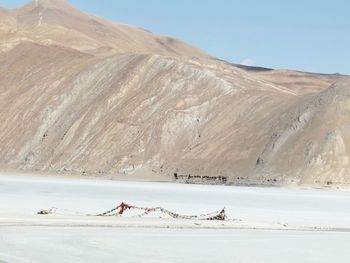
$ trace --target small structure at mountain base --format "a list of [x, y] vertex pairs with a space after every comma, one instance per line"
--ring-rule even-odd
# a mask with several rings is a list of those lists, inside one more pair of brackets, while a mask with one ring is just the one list
[[224, 185], [228, 184], [228, 177], [226, 176], [210, 176], [190, 175], [192, 174], [185, 175], [177, 174], [179, 173], [174, 173], [174, 178], [175, 182], [190, 184], [203, 184], [220, 185]]

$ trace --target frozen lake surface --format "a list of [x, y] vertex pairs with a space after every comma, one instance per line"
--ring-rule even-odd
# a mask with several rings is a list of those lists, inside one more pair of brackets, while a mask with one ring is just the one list
[[[345, 190], [313, 189], [240, 187], [185, 185], [165, 183], [145, 183], [42, 177], [17, 176], [1, 175], [0, 180], [0, 262], [153, 262], [253, 262], [261, 263], [288, 262], [350, 262], [350, 253], [348, 249], [350, 242], [350, 192]], [[95, 214], [110, 209], [123, 201], [135, 205], [151, 207], [161, 206], [182, 214], [196, 214], [220, 210], [225, 207], [230, 220], [225, 222], [182, 220], [152, 218], [86, 217], [83, 213]], [[35, 215], [39, 210], [51, 208], [58, 206], [60, 213], [47, 216]]]

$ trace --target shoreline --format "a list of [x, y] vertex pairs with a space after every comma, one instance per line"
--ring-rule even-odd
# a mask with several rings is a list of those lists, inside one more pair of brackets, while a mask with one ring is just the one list
[[325, 190], [346, 191], [350, 191], [350, 184], [340, 185], [323, 185], [301, 184], [293, 184], [289, 185], [285, 184], [275, 184], [271, 185], [263, 184], [252, 183], [248, 184], [236, 184], [232, 183], [222, 184], [212, 184], [190, 183], [177, 182], [169, 179], [165, 177], [164, 180], [153, 180], [150, 178], [130, 175], [120, 176], [87, 175], [61, 173], [63, 174], [55, 173], [48, 173], [41, 171], [36, 172], [30, 171], [6, 170], [0, 170], [0, 177], [8, 176], [11, 177], [13, 176], [18, 177], [27, 177], [51, 179], [64, 179], [81, 180], [92, 181], [94, 180], [104, 182], [136, 182], [151, 183], [168, 183], [180, 185], [189, 185], [212, 186], [241, 187], [254, 188], [268, 188], [297, 189], [310, 189]]

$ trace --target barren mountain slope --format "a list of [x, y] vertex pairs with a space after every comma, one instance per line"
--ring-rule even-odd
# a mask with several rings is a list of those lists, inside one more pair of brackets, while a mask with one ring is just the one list
[[326, 89], [331, 85], [337, 81], [342, 79], [344, 76], [337, 74], [322, 74], [302, 72], [287, 70], [271, 70], [273, 71], [259, 72], [256, 74], [257, 76], [273, 83], [287, 87], [292, 90], [296, 92], [300, 95], [310, 94], [320, 92]]
[[326, 89], [331, 85], [337, 81], [345, 77], [344, 75], [336, 74], [325, 74], [305, 72], [288, 70], [276, 70], [268, 68], [256, 67], [252, 67], [240, 65], [234, 65], [241, 68], [258, 77], [273, 83], [279, 85], [286, 87], [292, 90], [298, 94], [302, 96], [308, 94], [320, 92]]
[[119, 24], [114, 24], [101, 18], [83, 13], [71, 6], [63, 0], [38, 0], [32, 2], [21, 8], [13, 10], [6, 10], [0, 11], [7, 14], [7, 19], [0, 18], [0, 29], [4, 26], [4, 31], [0, 37], [0, 50], [8, 50], [24, 40], [46, 45], [59, 45], [72, 48], [83, 51], [101, 55], [132, 52], [137, 53], [153, 53], [165, 55], [208, 57], [205, 53], [175, 38], [157, 36], [148, 31], [127, 25]]
[[254, 167], [249, 160], [256, 155], [269, 123], [274, 118], [278, 118], [279, 108], [294, 101], [294, 94], [290, 91], [252, 77], [243, 71], [232, 67], [228, 68], [222, 63], [201, 64], [199, 59], [192, 60], [151, 55], [119, 55], [107, 58], [96, 58], [86, 54], [60, 47], [45, 47], [29, 43], [23, 43], [1, 57], [0, 79], [3, 84], [1, 88], [1, 160], [4, 165], [26, 169], [41, 169], [55, 171], [63, 171], [116, 174], [146, 166], [155, 170], [170, 172], [178, 168], [182, 171], [203, 174], [225, 174], [249, 170]]
[[112, 24], [101, 19], [84, 14], [60, 0], [38, 0], [16, 10], [0, 10], [0, 168], [60, 173], [122, 176], [132, 181], [134, 173], [145, 174], [149, 179], [161, 177], [171, 179], [174, 173], [198, 175], [229, 176], [231, 182], [264, 184], [281, 183], [349, 183], [348, 124], [348, 95], [350, 88], [349, 81], [345, 80], [326, 88], [344, 76], [315, 74], [286, 71], [262, 71], [243, 69], [225, 62], [216, 60], [180, 41], [163, 38], [133, 27]]
[[270, 132], [271, 137], [260, 157], [259, 156], [258, 174], [263, 174], [279, 176], [298, 182], [314, 184], [313, 183], [331, 184], [334, 183], [350, 183], [349, 171], [350, 165], [349, 159], [350, 155], [350, 134], [349, 130], [350, 118], [350, 77], [333, 85], [324, 91], [320, 93], [309, 96], [305, 98], [281, 115], [280, 119], [273, 125]]

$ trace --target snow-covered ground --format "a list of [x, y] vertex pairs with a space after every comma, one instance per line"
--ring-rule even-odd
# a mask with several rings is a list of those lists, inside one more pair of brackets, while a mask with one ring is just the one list
[[[290, 262], [350, 262], [350, 253], [347, 248], [350, 243], [350, 192], [346, 190], [315, 189], [239, 187], [187, 185], [164, 183], [148, 183], [105, 181], [100, 180], [2, 175], [0, 179], [0, 262], [153, 262], [255, 262], [259, 263]], [[146, 218], [124, 217], [95, 217], [82, 215], [100, 213], [117, 205], [122, 201], [135, 205], [150, 207], [161, 206], [182, 214], [198, 214], [221, 210], [224, 206], [230, 221], [203, 221], [162, 219], [150, 216]], [[38, 216], [37, 211], [57, 207], [59, 213], [46, 216]]]

